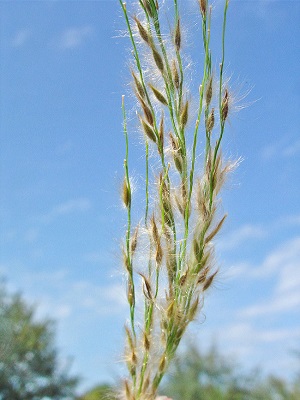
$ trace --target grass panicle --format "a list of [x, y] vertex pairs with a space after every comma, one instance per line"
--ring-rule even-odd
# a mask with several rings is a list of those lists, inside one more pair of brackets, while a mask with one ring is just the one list
[[[155, 400], [160, 383], [190, 322], [196, 319], [202, 307], [205, 294], [213, 285], [218, 270], [215, 266], [215, 239], [224, 224], [227, 215], [220, 216], [218, 211], [220, 202], [219, 194], [232, 165], [223, 158], [221, 145], [230, 108], [231, 96], [224, 82], [225, 40], [228, 0], [224, 0], [224, 12], [220, 50], [219, 78], [215, 78], [210, 40], [212, 7], [208, 0], [195, 0], [199, 5], [199, 21], [202, 27], [203, 55], [202, 75], [200, 81], [194, 84], [199, 87], [196, 116], [191, 104], [195, 104], [193, 85], [187, 85], [184, 46], [182, 35], [184, 0], [169, 0], [166, 8], [166, 2], [157, 0], [139, 0], [136, 9], [119, 0], [130, 39], [133, 57], [131, 71], [133, 92], [136, 98], [139, 127], [145, 142], [145, 216], [137, 215], [140, 208], [133, 199], [129, 169], [129, 142], [124, 97], [122, 101], [123, 123], [125, 146], [124, 177], [122, 191], [122, 198], [127, 214], [127, 224], [123, 249], [124, 270], [127, 280], [127, 298], [129, 306], [129, 321], [125, 326], [126, 346], [125, 358], [129, 376], [124, 381], [122, 393], [119, 398], [125, 400]], [[135, 219], [143, 221], [133, 227], [133, 214]]]

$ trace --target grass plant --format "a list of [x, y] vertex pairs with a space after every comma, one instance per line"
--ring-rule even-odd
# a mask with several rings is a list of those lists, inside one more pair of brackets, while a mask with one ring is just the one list
[[127, 212], [127, 226], [123, 247], [123, 260], [127, 285], [127, 296], [130, 312], [129, 322], [125, 325], [126, 341], [125, 359], [128, 369], [128, 378], [124, 380], [124, 386], [119, 398], [129, 400], [155, 400], [161, 382], [188, 326], [197, 316], [202, 307], [205, 294], [212, 285], [218, 270], [215, 266], [214, 251], [214, 239], [227, 217], [219, 212], [220, 192], [226, 177], [233, 165], [222, 157], [222, 141], [231, 103], [231, 94], [224, 77], [226, 19], [229, 0], [224, 0], [223, 26], [220, 41], [219, 66], [215, 69], [210, 44], [212, 7], [207, 0], [198, 0], [199, 16], [202, 26], [203, 55], [202, 78], [196, 85], [199, 89], [195, 108], [192, 104], [194, 82], [188, 82], [184, 52], [181, 9], [185, 6], [184, 0], [140, 0], [135, 4], [128, 5], [119, 0], [131, 45], [133, 58], [131, 67], [132, 89], [137, 102], [137, 122], [145, 144], [145, 185], [144, 210], [137, 225], [133, 224], [133, 213], [140, 210], [139, 204], [134, 204], [130, 171], [129, 138], [124, 95], [122, 99], [123, 125], [126, 145], [122, 199]]

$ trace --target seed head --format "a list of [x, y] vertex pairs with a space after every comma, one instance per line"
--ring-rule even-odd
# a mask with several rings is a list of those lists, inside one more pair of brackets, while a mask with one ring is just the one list
[[218, 271], [215, 271], [214, 273], [207, 278], [203, 286], [203, 291], [206, 291], [211, 285]]
[[227, 89], [225, 89], [224, 98], [223, 96], [221, 107], [221, 121], [224, 123], [227, 118], [229, 109], [229, 93]]
[[163, 355], [160, 360], [159, 367], [159, 372], [161, 372], [165, 370], [166, 364], [166, 357], [167, 356]]
[[150, 46], [151, 40], [149, 36], [147, 31], [142, 24], [135, 15], [134, 19], [137, 25], [139, 33], [142, 39]]
[[213, 79], [212, 75], [211, 75], [208, 82], [206, 89], [205, 97], [206, 101], [206, 106], [208, 107], [210, 104], [212, 97], [212, 89]]
[[130, 243], [131, 250], [131, 252], [133, 255], [137, 247], [137, 242], [138, 236], [139, 226], [137, 226], [131, 239], [131, 245]]
[[154, 142], [156, 142], [156, 136], [151, 126], [147, 123], [141, 118], [140, 118], [143, 129], [147, 137]]
[[130, 307], [134, 307], [135, 303], [135, 298], [133, 285], [131, 280], [129, 278], [127, 286], [127, 296], [128, 302], [130, 306]]
[[128, 208], [130, 206], [131, 200], [131, 192], [126, 178], [125, 177], [123, 183], [122, 196], [123, 202], [126, 208]]
[[157, 245], [155, 258], [157, 264], [160, 265], [161, 265], [163, 257], [163, 251], [161, 246], [160, 243]]
[[168, 105], [168, 103], [164, 95], [157, 89], [152, 85], [150, 83], [149, 85], [153, 92], [157, 100], [161, 102], [164, 105]]
[[174, 59], [172, 62], [172, 72], [174, 84], [176, 89], [178, 90], [180, 86], [180, 81], [178, 72], [176, 64], [176, 62]]
[[158, 68], [163, 75], [164, 69], [164, 65], [163, 60], [160, 54], [157, 50], [153, 44], [152, 47], [152, 51], [154, 60]]
[[134, 81], [136, 90], [138, 94], [139, 94], [142, 99], [145, 99], [146, 95], [145, 97], [145, 92], [143, 87], [141, 83], [135, 74], [134, 71], [131, 71]]
[[152, 19], [154, 16], [151, 5], [149, 0], [142, 0], [144, 7], [147, 12]]
[[149, 351], [150, 347], [150, 343], [149, 334], [145, 332], [144, 335], [144, 348], [147, 350], [145, 351]]
[[151, 110], [142, 98], [137, 94], [136, 93], [138, 100], [139, 100], [141, 105], [144, 112], [144, 114], [148, 122], [152, 127], [154, 123], [154, 121], [153, 115], [151, 111]]
[[162, 115], [159, 128], [159, 149], [158, 149], [161, 153], [163, 152], [164, 144], [164, 115]]
[[207, 7], [207, 0], [199, 0], [199, 4], [201, 13], [204, 19], [205, 15], [206, 17]]
[[150, 281], [141, 273], [138, 274], [142, 277], [143, 283], [143, 291], [145, 296], [148, 300], [152, 300], [152, 291]]
[[182, 127], [185, 127], [187, 123], [188, 119], [189, 103], [189, 101], [187, 100], [182, 110], [181, 115], [181, 121]]
[[175, 32], [174, 40], [175, 46], [177, 51], [180, 51], [181, 43], [181, 31], [180, 24], [180, 20], [178, 17]]
[[214, 108], [212, 108], [212, 109], [206, 120], [206, 129], [209, 134], [211, 134], [211, 133], [213, 129], [215, 120], [214, 115]]
[[223, 217], [212, 231], [205, 239], [205, 243], [207, 243], [211, 241], [216, 235], [220, 230], [227, 216], [227, 214], [226, 213]]

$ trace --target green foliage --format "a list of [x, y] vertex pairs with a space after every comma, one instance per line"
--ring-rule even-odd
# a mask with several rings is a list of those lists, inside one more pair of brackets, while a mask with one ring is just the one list
[[92, 389], [90, 390], [78, 399], [79, 400], [114, 400], [114, 398], [112, 395], [112, 387], [106, 384], [101, 384], [103, 385], [98, 385]]
[[166, 381], [163, 391], [174, 400], [283, 400], [300, 400], [299, 381], [297, 377], [293, 384], [288, 384], [285, 380], [275, 377], [262, 378], [258, 370], [246, 375], [238, 372], [238, 368], [234, 363], [218, 353], [217, 349], [213, 347], [206, 353], [201, 353], [196, 345], [189, 345], [187, 349], [176, 359]]
[[77, 383], [77, 378], [69, 377], [66, 370], [60, 370], [59, 366], [58, 355], [53, 343], [54, 335], [53, 322], [49, 320], [37, 321], [35, 317], [35, 307], [30, 306], [25, 303], [21, 296], [17, 294], [13, 295], [8, 294], [3, 285], [0, 286], [0, 400], [11, 400], [74, 399], [74, 390]]

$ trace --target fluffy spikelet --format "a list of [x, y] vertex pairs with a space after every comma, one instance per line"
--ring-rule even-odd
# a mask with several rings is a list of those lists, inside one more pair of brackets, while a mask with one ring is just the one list
[[207, 243], [211, 241], [217, 234], [220, 230], [227, 216], [227, 214], [226, 213], [216, 226], [211, 232], [205, 239], [205, 243]]
[[208, 82], [206, 89], [205, 96], [206, 104], [207, 108], [210, 104], [212, 97], [212, 89], [213, 79], [212, 75], [211, 75]]
[[156, 142], [156, 136], [151, 126], [147, 123], [141, 118], [140, 118], [142, 126], [143, 129], [146, 135], [151, 141]]
[[162, 93], [156, 88], [153, 85], [149, 84], [150, 88], [152, 89], [153, 93], [158, 101], [159, 101], [164, 105], [168, 105], [168, 103], [166, 99]]
[[122, 199], [125, 206], [127, 208], [129, 207], [131, 200], [131, 193], [127, 183], [127, 181], [125, 178], [123, 182], [122, 193]]
[[173, 136], [171, 132], [170, 134], [170, 138], [172, 150], [173, 158], [176, 168], [181, 175], [183, 168], [183, 162], [182, 155], [180, 150], [180, 146], [178, 142], [178, 139]]
[[140, 273], [138, 274], [142, 277], [143, 283], [143, 289], [145, 297], [149, 300], [152, 300], [153, 296], [152, 294], [152, 290], [150, 282], [145, 276], [144, 274]]
[[188, 100], [186, 101], [181, 113], [181, 123], [182, 127], [185, 127], [188, 121], [189, 102]]
[[218, 271], [215, 271], [214, 273], [207, 278], [203, 286], [203, 291], [206, 291], [211, 285]]
[[163, 355], [160, 360], [159, 365], [159, 372], [161, 372], [165, 370], [166, 366], [166, 357], [167, 356]]
[[229, 109], [229, 93], [227, 89], [225, 89], [224, 98], [223, 96], [221, 107], [221, 121], [224, 123], [227, 118]]
[[159, 147], [158, 149], [161, 154], [163, 153], [164, 145], [164, 115], [162, 114], [159, 127]]
[[145, 350], [148, 351], [150, 350], [150, 341], [149, 334], [145, 332], [144, 333], [144, 339], [143, 341]]
[[137, 25], [139, 33], [142, 39], [150, 46], [151, 40], [146, 29], [144, 28], [142, 24], [135, 15], [134, 19]]
[[201, 13], [204, 18], [206, 16], [207, 8], [207, 0], [199, 0], [199, 4]]
[[137, 226], [131, 239], [130, 247], [131, 249], [131, 253], [134, 254], [137, 247], [138, 237], [139, 226]]
[[214, 108], [212, 108], [212, 109], [208, 116], [206, 120], [206, 129], [209, 134], [212, 132], [214, 125], [215, 120], [214, 115]]
[[133, 70], [132, 69], [131, 73], [134, 80], [135, 86], [137, 92], [143, 100], [144, 100], [146, 96], [145, 93], [143, 86], [139, 79], [137, 77]]
[[164, 65], [163, 60], [161, 56], [157, 50], [153, 47], [152, 49], [153, 55], [154, 60], [158, 68], [163, 75], [164, 69]]
[[149, 124], [153, 127], [154, 121], [154, 119], [152, 113], [150, 109], [144, 101], [138, 94], [137, 97], [139, 100], [143, 110], [145, 116]]
[[153, 18], [154, 16], [151, 5], [149, 0], [142, 0], [143, 6], [144, 4], [145, 9], [150, 17]]
[[175, 46], [177, 51], [179, 51], [181, 47], [181, 31], [180, 24], [180, 20], [178, 17], [175, 31], [174, 40]]
[[176, 89], [178, 90], [180, 86], [180, 81], [178, 71], [176, 64], [176, 61], [174, 60], [172, 60], [172, 75], [174, 83]]
[[132, 307], [135, 305], [135, 299], [133, 285], [131, 280], [129, 278], [127, 285], [127, 296], [128, 302], [131, 308]]

